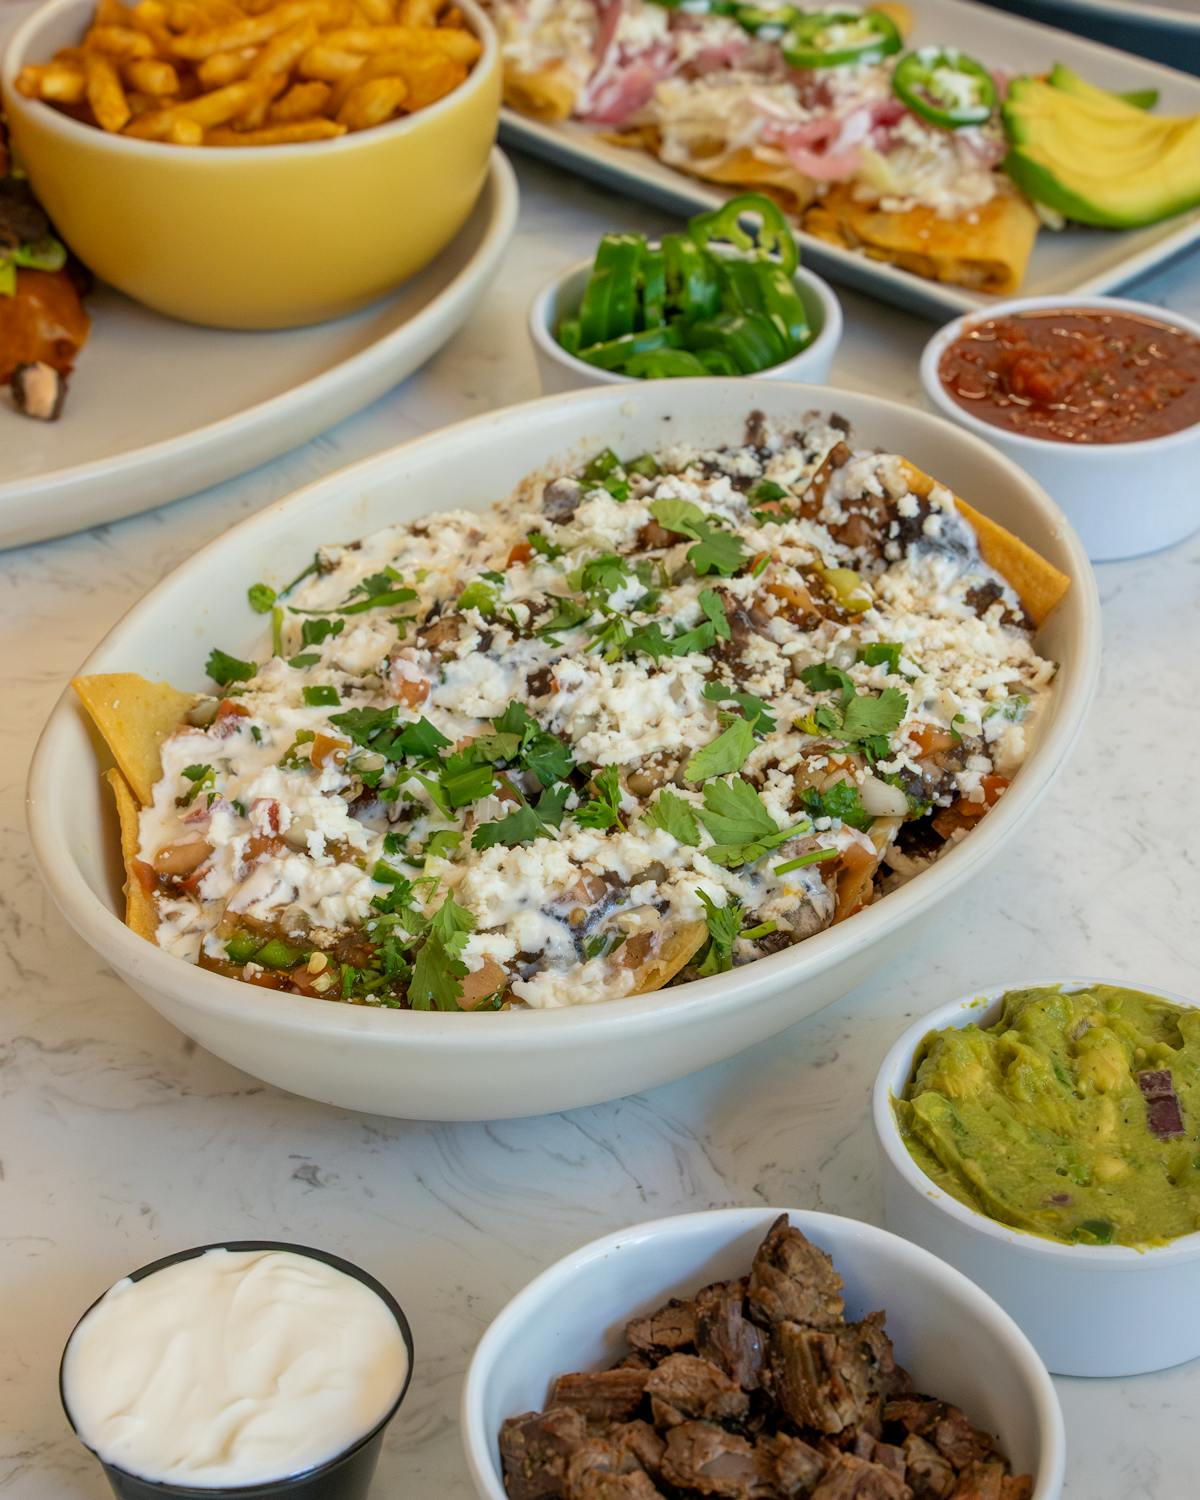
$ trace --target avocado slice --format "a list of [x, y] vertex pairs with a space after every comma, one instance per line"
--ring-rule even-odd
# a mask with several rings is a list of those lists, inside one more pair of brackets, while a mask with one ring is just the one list
[[1001, 112], [1010, 148], [1003, 165], [1010, 178], [1030, 198], [1077, 222], [1111, 228], [1133, 228], [1152, 224], [1200, 204], [1200, 117], [1153, 117], [1100, 89], [1076, 93], [1037, 78], [1023, 77], [1013, 80]]
[[1096, 100], [1119, 101], [1141, 111], [1152, 109], [1159, 100], [1159, 90], [1147, 89], [1116, 93], [1100, 89], [1063, 64], [1054, 63], [1047, 80], [1054, 87], [1076, 96]]

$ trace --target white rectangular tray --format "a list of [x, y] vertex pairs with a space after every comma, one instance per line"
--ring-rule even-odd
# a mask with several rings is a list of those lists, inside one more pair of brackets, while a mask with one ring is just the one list
[[[1012, 72], [1043, 72], [1058, 60], [1100, 86], [1120, 90], [1153, 87], [1160, 91], [1159, 113], [1200, 114], [1200, 79], [1037, 23], [961, 0], [914, 0], [913, 44], [953, 43], [989, 64]], [[1040, 233], [1019, 295], [1046, 295], [1112, 291], [1200, 243], [1199, 209], [1143, 230], [1117, 231], [1076, 227]], [[684, 214], [710, 208], [732, 194], [669, 168], [644, 153], [620, 148], [603, 140], [595, 128], [571, 122], [552, 126], [503, 110], [501, 140], [614, 189]], [[987, 306], [993, 299], [967, 289], [936, 283], [798, 231], [805, 263], [831, 279], [925, 316], [940, 319]]]

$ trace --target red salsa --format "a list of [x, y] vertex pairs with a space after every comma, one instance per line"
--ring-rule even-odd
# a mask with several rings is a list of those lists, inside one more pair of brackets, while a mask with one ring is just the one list
[[1095, 444], [1146, 440], [1188, 428], [1200, 421], [1200, 338], [1150, 318], [1121, 312], [1052, 309], [1031, 311], [969, 324], [942, 354], [938, 374], [945, 391], [961, 407], [994, 426], [1022, 435], [1063, 442]]

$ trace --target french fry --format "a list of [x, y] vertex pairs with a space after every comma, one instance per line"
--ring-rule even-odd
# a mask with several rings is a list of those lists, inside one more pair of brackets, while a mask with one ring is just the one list
[[302, 77], [333, 82], [357, 71], [362, 64], [362, 54], [333, 48], [321, 42], [307, 51], [299, 61], [298, 70]]
[[329, 102], [332, 89], [326, 81], [312, 80], [295, 84], [281, 97], [272, 103], [268, 111], [268, 119], [273, 124], [295, 123], [321, 114]]
[[404, 79], [394, 76], [385, 76], [362, 82], [351, 88], [337, 115], [337, 121], [353, 131], [364, 129], [384, 122], [392, 117], [404, 101], [408, 91]]
[[259, 48], [247, 47], [234, 51], [218, 53], [203, 60], [196, 68], [196, 77], [205, 89], [219, 88], [248, 76], [259, 54]]
[[182, 117], [171, 120], [165, 139], [172, 144], [195, 146], [204, 144], [205, 128], [193, 120]]
[[78, 105], [86, 100], [86, 82], [82, 65], [55, 62], [43, 65], [28, 65], [22, 68], [16, 80], [17, 90], [24, 96], [61, 104]]
[[131, 111], [113, 60], [101, 54], [89, 53], [84, 58], [84, 72], [87, 101], [100, 127], [111, 133], [119, 133], [130, 120]]
[[409, 93], [404, 105], [407, 113], [426, 108], [458, 87], [467, 77], [467, 69], [464, 64], [448, 57], [432, 55], [422, 56], [402, 56], [395, 71], [405, 80]]
[[438, 0], [397, 0], [396, 20], [400, 25], [423, 28], [431, 28], [435, 26], [439, 7]]
[[204, 140], [207, 145], [222, 147], [236, 147], [287, 144], [336, 138], [346, 133], [346, 126], [320, 116], [313, 118], [280, 123], [252, 131], [240, 131], [222, 127], [214, 128], [208, 132]]
[[154, 45], [156, 55], [163, 59], [169, 59], [172, 54], [172, 38], [167, 26], [167, 7], [158, 0], [140, 0], [130, 13], [130, 24], [149, 37]]
[[152, 39], [144, 32], [135, 28], [123, 26], [93, 26], [85, 36], [85, 49], [97, 51], [118, 60], [153, 57], [155, 49]]
[[124, 63], [122, 70], [124, 80], [128, 86], [144, 95], [156, 96], [172, 96], [179, 92], [179, 77], [174, 67], [169, 63], [157, 58], [133, 58]]
[[368, 128], [426, 107], [461, 85], [483, 49], [455, 4], [441, 0], [135, 0], [96, 0], [92, 23], [79, 46], [61, 49], [49, 63], [23, 66], [15, 83], [20, 94], [50, 102], [78, 120], [139, 139], [173, 144], [226, 146], [317, 141]]
[[471, 33], [437, 28], [420, 28], [396, 25], [365, 28], [350, 28], [334, 29], [323, 34], [322, 41], [325, 46], [339, 50], [368, 53], [402, 50], [442, 52], [464, 63], [473, 63], [481, 53], [481, 44]]
[[119, 0], [98, 0], [93, 24], [98, 27], [109, 26], [128, 26], [132, 24], [132, 12]]
[[261, 51], [251, 67], [250, 76], [255, 78], [286, 74], [291, 70], [303, 54], [317, 42], [318, 30], [316, 22], [310, 15], [273, 37]]
[[234, 48], [264, 43], [305, 17], [324, 15], [327, 9], [326, 0], [289, 0], [259, 15], [243, 17], [236, 21], [226, 22], [207, 30], [186, 33], [175, 40], [174, 49], [179, 57], [197, 60]]

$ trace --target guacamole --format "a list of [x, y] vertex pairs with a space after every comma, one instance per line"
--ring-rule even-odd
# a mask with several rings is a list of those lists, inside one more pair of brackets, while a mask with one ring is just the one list
[[1148, 1247], [1200, 1229], [1200, 1009], [1187, 1009], [1133, 990], [1097, 984], [1067, 993], [1056, 987], [1008, 991], [1000, 1018], [986, 1029], [973, 1025], [931, 1033], [918, 1050], [913, 1078], [895, 1107], [904, 1142], [923, 1171], [942, 1189], [997, 1221], [1062, 1242]]

